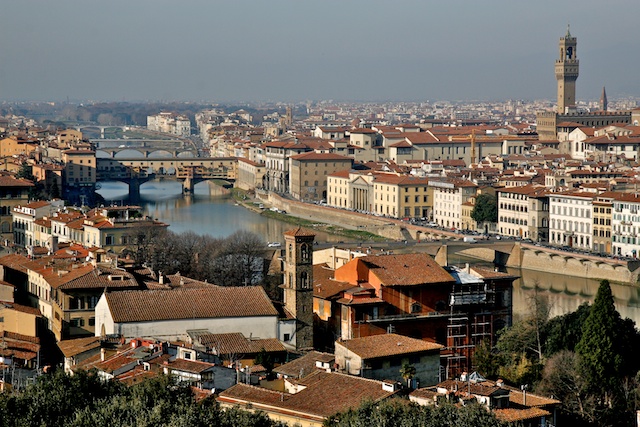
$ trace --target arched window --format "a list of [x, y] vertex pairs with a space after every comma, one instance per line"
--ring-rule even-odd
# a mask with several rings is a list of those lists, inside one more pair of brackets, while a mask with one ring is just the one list
[[304, 289], [310, 288], [309, 287], [309, 280], [308, 276], [306, 272], [302, 272], [300, 275], [300, 287]]
[[294, 245], [290, 244], [288, 246], [288, 256], [290, 260], [293, 260], [293, 246]]
[[301, 247], [301, 257], [302, 261], [308, 261], [309, 259], [309, 253], [310, 255], [309, 246], [306, 244], [302, 244]]

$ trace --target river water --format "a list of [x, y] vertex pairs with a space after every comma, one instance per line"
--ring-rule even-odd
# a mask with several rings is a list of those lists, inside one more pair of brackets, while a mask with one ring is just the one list
[[[267, 218], [234, 203], [232, 198], [225, 196], [220, 186], [208, 182], [196, 184], [193, 196], [183, 196], [180, 182], [167, 180], [165, 181], [153, 181], [143, 184], [140, 189], [141, 205], [150, 217], [169, 224], [169, 230], [178, 233], [189, 231], [209, 235], [216, 238], [225, 238], [237, 231], [243, 230], [253, 232], [263, 237], [266, 242], [283, 242], [283, 232], [292, 229], [294, 225], [271, 218]], [[128, 204], [128, 185], [118, 182], [101, 182], [101, 187], [97, 192], [109, 202], [119, 205]], [[316, 240], [320, 242], [337, 242], [345, 238], [321, 232], [317, 232]]]
[[[206, 182], [196, 185], [194, 195], [185, 197], [181, 195], [181, 183], [170, 181], [152, 181], [141, 186], [142, 205], [148, 215], [170, 225], [169, 229], [177, 233], [191, 231], [201, 234], [208, 234], [217, 238], [224, 238], [239, 230], [247, 230], [262, 236], [266, 242], [283, 241], [283, 232], [292, 228], [291, 224], [262, 216], [235, 204], [232, 199], [223, 196], [219, 186]], [[585, 302], [592, 303], [599, 285], [599, 281], [558, 274], [554, 274], [522, 269], [509, 269], [510, 273], [519, 277], [514, 283], [513, 294], [513, 312], [516, 319], [530, 313], [531, 298], [536, 295], [546, 298], [549, 303], [552, 316], [561, 315], [576, 310], [579, 305]], [[628, 317], [640, 324], [640, 287], [615, 283], [611, 285], [617, 308], [622, 317]], [[110, 203], [127, 204], [128, 188], [124, 183], [114, 182], [103, 182], [98, 192]], [[319, 232], [316, 238], [319, 242], [340, 242], [344, 237], [334, 236]], [[472, 263], [476, 261], [459, 256], [451, 261], [458, 264]]]

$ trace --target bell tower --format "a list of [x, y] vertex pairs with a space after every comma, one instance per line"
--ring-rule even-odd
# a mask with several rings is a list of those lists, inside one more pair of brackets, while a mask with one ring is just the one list
[[299, 227], [298, 228], [284, 232], [285, 245], [284, 288], [284, 298], [285, 308], [296, 317], [296, 326], [295, 343], [297, 349], [313, 349], [313, 247], [315, 234]]
[[576, 100], [575, 96], [576, 90], [576, 83], [579, 73], [579, 61], [576, 54], [577, 39], [571, 36], [569, 27], [568, 26], [566, 35], [560, 38], [559, 45], [559, 58], [555, 63], [555, 73], [557, 81], [558, 95], [557, 106], [559, 114], [564, 114], [575, 107]]

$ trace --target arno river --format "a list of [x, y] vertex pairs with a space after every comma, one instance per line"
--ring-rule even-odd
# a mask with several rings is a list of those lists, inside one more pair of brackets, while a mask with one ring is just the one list
[[[176, 233], [191, 231], [200, 234], [208, 234], [214, 237], [226, 237], [239, 230], [247, 230], [262, 236], [265, 242], [282, 241], [282, 233], [293, 226], [270, 218], [266, 218], [237, 205], [231, 199], [220, 196], [218, 188], [214, 184], [202, 183], [197, 185], [193, 196], [182, 197], [180, 183], [169, 181], [167, 182], [149, 182], [141, 187], [142, 204], [148, 215], [170, 225], [169, 229]], [[525, 270], [512, 269], [508, 271], [521, 278], [514, 282], [513, 299], [514, 317], [529, 313], [531, 297], [536, 293], [547, 298], [551, 305], [551, 315], [558, 315], [573, 311], [584, 302], [592, 302], [600, 282], [558, 274], [554, 274]], [[640, 286], [612, 284], [612, 289], [618, 311], [624, 317], [628, 317], [640, 324]], [[107, 200], [118, 204], [127, 203], [127, 186], [121, 183], [108, 183], [102, 183], [102, 187], [98, 192]], [[317, 240], [321, 242], [338, 242], [345, 238], [318, 232]], [[472, 259], [454, 256], [451, 262], [458, 264], [473, 263]]]

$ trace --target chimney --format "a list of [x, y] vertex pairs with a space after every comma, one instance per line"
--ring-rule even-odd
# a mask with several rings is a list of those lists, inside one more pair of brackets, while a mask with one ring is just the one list
[[526, 383], [525, 385], [521, 385], [521, 389], [523, 394], [523, 406], [526, 406], [526, 391], [528, 387], [528, 386]]
[[158, 272], [159, 278], [159, 282], [160, 284], [164, 284], [164, 277], [161, 271]]
[[105, 361], [106, 357], [106, 350], [105, 348], [101, 348], [101, 361]]

